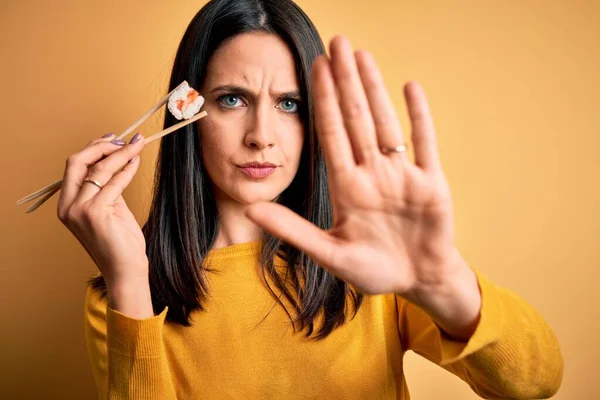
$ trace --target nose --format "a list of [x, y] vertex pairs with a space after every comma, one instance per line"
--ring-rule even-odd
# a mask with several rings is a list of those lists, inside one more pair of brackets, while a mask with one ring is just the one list
[[250, 117], [247, 132], [244, 139], [247, 146], [257, 150], [261, 150], [275, 146], [275, 136], [273, 132], [275, 128], [274, 123], [276, 121], [271, 120], [273, 114], [267, 104], [261, 104], [256, 107]]

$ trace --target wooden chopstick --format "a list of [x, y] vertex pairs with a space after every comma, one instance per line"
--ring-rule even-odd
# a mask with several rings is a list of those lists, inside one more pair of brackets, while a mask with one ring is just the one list
[[[169, 93], [162, 98], [152, 107], [139, 119], [115, 139], [120, 140], [125, 137], [134, 130], [146, 120], [155, 112], [167, 102], [171, 95], [183, 85], [187, 82], [185, 80]], [[62, 179], [60, 179], [22, 198], [17, 201], [17, 206], [23, 204], [39, 197], [53, 190], [58, 184], [59, 188], [62, 184]]]
[[[120, 140], [132, 132], [160, 108], [167, 103], [172, 94], [187, 82], [183, 81], [173, 90], [162, 98], [137, 121], [116, 138], [116, 140]], [[52, 191], [57, 187], [62, 187], [62, 178], [16, 201], [17, 206], [33, 200], [42, 196]], [[170, 128], [172, 128], [179, 125], [180, 128], [186, 124], [180, 123]], [[163, 131], [161, 133], [168, 134]]]
[[61, 189], [61, 185], [54, 188], [54, 189], [47, 193], [40, 199], [26, 210], [25, 213], [28, 214], [33, 212], [48, 200], [56, 193]]
[[29, 195], [24, 197], [21, 199], [17, 201], [17, 205], [20, 205], [35, 199], [53, 190], [57, 187], [61, 187], [62, 185], [62, 179], [60, 179], [45, 187], [34, 192]]
[[[150, 143], [177, 130], [198, 120], [208, 115], [206, 111], [203, 111], [195, 116], [187, 120], [181, 122], [166, 129], [155, 134], [144, 140], [145, 145]], [[34, 211], [38, 208], [48, 200], [56, 193], [60, 190], [61, 186], [58, 186], [48, 192], [36, 203], [26, 210], [27, 215], [28, 214]]]
[[176, 91], [182, 86], [188, 82], [184, 81], [169, 93], [162, 98], [137, 121], [133, 124], [126, 130], [122, 134], [118, 136], [116, 140], [120, 140], [125, 137], [132, 132], [145, 121], [160, 108], [167, 103], [172, 94]]
[[200, 119], [208, 115], [206, 111], [202, 111], [193, 117], [187, 120], [185, 120], [153, 135], [146, 139], [145, 140], [145, 144], [148, 144], [179, 129]]

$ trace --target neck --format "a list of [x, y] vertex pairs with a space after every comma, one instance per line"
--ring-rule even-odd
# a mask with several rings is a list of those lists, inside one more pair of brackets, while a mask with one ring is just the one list
[[219, 222], [217, 237], [211, 249], [216, 249], [230, 246], [236, 244], [245, 243], [260, 240], [262, 236], [262, 229], [245, 216], [246, 205], [240, 203], [232, 199], [222, 199], [217, 201], [217, 206]]

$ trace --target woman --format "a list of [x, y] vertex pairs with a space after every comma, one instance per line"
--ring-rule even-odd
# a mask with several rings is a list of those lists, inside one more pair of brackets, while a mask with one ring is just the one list
[[[465, 380], [481, 396], [497, 398], [539, 398], [552, 396], [560, 385], [564, 363], [553, 331], [530, 305], [469, 267], [455, 246], [450, 192], [439, 161], [432, 120], [423, 91], [415, 81], [406, 85], [406, 93], [416, 164], [407, 158], [401, 128], [375, 63], [366, 51], [353, 52], [346, 38], [337, 37], [331, 42], [329, 59], [313, 23], [289, 0], [212, 0], [192, 20], [179, 46], [169, 87], [186, 80], [206, 97], [207, 118], [161, 140], [153, 202], [147, 222], [141, 231], [120, 194], [134, 176], [144, 144], [138, 133], [129, 144], [112, 140], [112, 135], [96, 140], [68, 159], [57, 213], [94, 259], [102, 275], [93, 279], [86, 295], [86, 339], [100, 398], [371, 399], [409, 399], [402, 363], [403, 353], [411, 349]], [[173, 116], [166, 115], [165, 126], [174, 124]]]

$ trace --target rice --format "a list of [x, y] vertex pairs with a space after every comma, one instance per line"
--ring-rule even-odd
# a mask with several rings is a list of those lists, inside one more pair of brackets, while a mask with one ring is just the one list
[[204, 103], [204, 99], [195, 89], [191, 88], [187, 82], [185, 82], [169, 97], [168, 104], [168, 108], [175, 118], [179, 120], [184, 119], [189, 119], [198, 113]]

